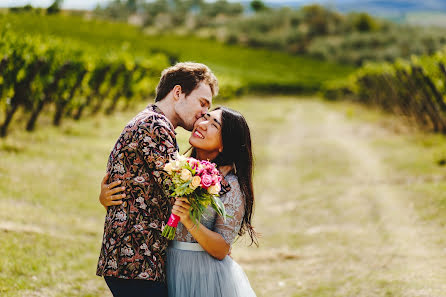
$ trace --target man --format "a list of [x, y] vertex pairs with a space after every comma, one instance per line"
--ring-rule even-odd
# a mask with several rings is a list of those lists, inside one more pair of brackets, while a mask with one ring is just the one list
[[108, 183], [122, 179], [122, 185], [126, 188], [122, 204], [108, 207], [105, 222], [103, 240], [96, 274], [103, 277], [115, 297], [120, 296], [130, 297], [137, 296], [167, 296], [167, 289], [165, 283], [165, 255], [168, 241], [161, 235], [161, 231], [168, 219], [172, 200], [167, 195], [165, 183], [169, 180], [163, 169], [165, 163], [174, 156], [178, 149], [174, 130], [178, 126], [191, 131], [196, 120], [207, 112], [212, 102], [212, 97], [218, 93], [218, 81], [206, 65], [195, 63], [180, 63], [164, 70], [156, 91], [156, 103], [150, 105], [131, 120], [124, 129], [111, 152], [107, 165]]

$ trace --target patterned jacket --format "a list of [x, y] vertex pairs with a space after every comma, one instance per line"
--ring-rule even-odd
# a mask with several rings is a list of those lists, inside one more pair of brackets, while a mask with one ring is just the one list
[[116, 143], [109, 157], [107, 169], [110, 175], [108, 183], [119, 179], [126, 188], [124, 203], [120, 205], [108, 207], [104, 228], [104, 233], [96, 275], [101, 276], [111, 276], [129, 279], [143, 279], [157, 281], [165, 281], [165, 265], [167, 241], [161, 234], [161, 230], [168, 219], [173, 200], [169, 198], [166, 191], [169, 181], [163, 169], [165, 163], [174, 156], [178, 149], [173, 126], [156, 105], [149, 105], [127, 124]]

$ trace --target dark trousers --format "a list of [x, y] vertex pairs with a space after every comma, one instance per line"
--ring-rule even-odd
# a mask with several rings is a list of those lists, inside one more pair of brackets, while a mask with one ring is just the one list
[[146, 280], [134, 279], [125, 279], [113, 277], [104, 277], [107, 284], [114, 297], [168, 297], [167, 291], [167, 287], [165, 283]]

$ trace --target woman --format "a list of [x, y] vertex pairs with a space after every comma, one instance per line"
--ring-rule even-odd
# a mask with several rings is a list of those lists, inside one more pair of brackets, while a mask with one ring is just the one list
[[[211, 160], [216, 163], [223, 176], [220, 198], [224, 204], [227, 212], [230, 217], [225, 220], [217, 215], [213, 209], [209, 208], [202, 218], [201, 223], [197, 226], [193, 223], [189, 213], [190, 206], [185, 198], [177, 198], [171, 212], [181, 217], [177, 230], [175, 240], [170, 243], [167, 255], [167, 280], [169, 297], [249, 297], [255, 295], [241, 267], [228, 256], [232, 244], [236, 236], [248, 233], [252, 243], [257, 243], [256, 234], [251, 224], [254, 201], [252, 179], [253, 161], [249, 128], [244, 118], [240, 113], [224, 107], [220, 107], [205, 115], [195, 123], [189, 142], [193, 147], [191, 156], [201, 160]], [[105, 193], [101, 192], [100, 201], [105, 206], [114, 205], [120, 202], [115, 201], [120, 195], [111, 196], [117, 191], [110, 191]]]

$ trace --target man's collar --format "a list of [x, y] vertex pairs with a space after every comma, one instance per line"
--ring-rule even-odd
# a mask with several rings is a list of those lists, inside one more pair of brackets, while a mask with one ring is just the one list
[[171, 128], [175, 135], [177, 134], [174, 127], [167, 117], [162, 111], [156, 104], [149, 104], [146, 108], [152, 111], [162, 115], [166, 118], [171, 127]]

